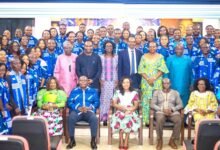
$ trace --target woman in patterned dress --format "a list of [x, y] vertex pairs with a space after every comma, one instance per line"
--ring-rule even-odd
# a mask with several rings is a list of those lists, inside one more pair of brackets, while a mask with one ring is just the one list
[[42, 116], [46, 118], [48, 122], [49, 128], [49, 132], [50, 136], [55, 136], [64, 134], [63, 133], [63, 128], [62, 117], [60, 111], [60, 109], [64, 107], [67, 99], [67, 97], [66, 93], [62, 90], [59, 89], [59, 86], [57, 81], [55, 77], [51, 77], [48, 81], [47, 84], [46, 89], [43, 89], [38, 92], [37, 97], [37, 102], [38, 108], [39, 108], [37, 112], [32, 115], [38, 116]]
[[101, 97], [100, 95], [101, 101], [100, 109], [101, 121], [103, 121], [104, 126], [105, 125], [107, 125], [107, 119], [108, 113], [110, 106], [110, 101], [113, 96], [113, 91], [116, 86], [117, 86], [118, 82], [118, 68], [117, 70], [118, 62], [118, 56], [113, 54], [113, 50], [115, 49], [115, 45], [112, 41], [108, 41], [104, 43], [105, 54], [101, 56], [102, 66], [102, 71], [100, 83], [101, 83]]
[[25, 54], [21, 56], [21, 72], [25, 77], [27, 85], [28, 98], [29, 102], [29, 106], [32, 108], [36, 106], [37, 105], [36, 102], [36, 98], [38, 89], [37, 87], [38, 81], [37, 76], [33, 70], [33, 69], [29, 67], [30, 65], [30, 61], [28, 55]]
[[6, 65], [4, 63], [0, 63], [0, 134], [6, 134], [11, 133], [11, 127], [12, 123], [10, 110], [13, 108], [9, 105], [9, 93], [8, 84], [6, 80], [5, 81], [5, 77], [7, 70]]
[[200, 78], [195, 82], [194, 86], [194, 90], [191, 94], [187, 105], [184, 110], [186, 115], [188, 112], [192, 112], [194, 121], [196, 122], [202, 119], [214, 119], [215, 117], [218, 106], [218, 103], [216, 99], [215, 95], [210, 89], [210, 84], [208, 80], [204, 78]]
[[[113, 106], [118, 110], [113, 114], [112, 118], [111, 127], [114, 133], [115, 132], [119, 132], [119, 149], [128, 149], [128, 144], [129, 136], [131, 132], [137, 132], [140, 127], [140, 119], [135, 111], [137, 110], [139, 103], [139, 97], [137, 92], [133, 90], [131, 83], [131, 79], [127, 77], [123, 77], [119, 85], [119, 90], [118, 90], [114, 93], [113, 100]], [[125, 139], [123, 139], [123, 134], [125, 134]]]
[[138, 71], [139, 74], [141, 74], [142, 78], [141, 84], [142, 98], [143, 115], [143, 119], [144, 123], [149, 124], [149, 111], [150, 101], [152, 98], [152, 92], [155, 90], [162, 89], [162, 76], [164, 73], [168, 73], [168, 70], [164, 60], [164, 57], [160, 54], [156, 53], [157, 47], [156, 42], [150, 42], [149, 45], [149, 53], [146, 54], [142, 56], [139, 66]]

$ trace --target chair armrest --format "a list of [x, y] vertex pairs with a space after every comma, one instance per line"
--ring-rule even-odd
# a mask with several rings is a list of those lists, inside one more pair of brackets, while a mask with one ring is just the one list
[[151, 128], [153, 128], [154, 118], [155, 116], [154, 115], [155, 111], [152, 109], [150, 109], [150, 113], [149, 124]]
[[150, 114], [149, 118], [150, 116], [149, 121], [149, 141], [150, 145], [153, 145], [153, 135], [154, 131], [153, 133], [154, 129], [154, 110], [152, 109], [150, 109]]
[[180, 114], [181, 118], [184, 118], [184, 109], [180, 109]]
[[70, 111], [70, 109], [66, 107], [66, 113], [69, 113]]
[[150, 109], [150, 119], [153, 119], [154, 118], [154, 114], [156, 112], [152, 109]]
[[192, 117], [192, 112], [189, 112], [188, 115], [188, 117]]
[[142, 106], [140, 104], [138, 107], [138, 113], [140, 118], [144, 117], [141, 115], [143, 114], [142, 111]]
[[108, 112], [108, 117], [111, 118], [113, 113], [113, 109], [114, 109], [112, 105], [112, 102], [110, 105], [110, 108]]
[[188, 125], [191, 126], [192, 126], [192, 121], [193, 117], [192, 112], [189, 112], [188, 115]]
[[114, 113], [114, 109], [115, 109], [113, 106], [113, 101], [111, 100], [110, 104], [110, 108], [108, 114], [108, 115], [112, 115]]
[[59, 108], [60, 115], [63, 116], [61, 115], [65, 114], [64, 110], [65, 112], [65, 108]]
[[99, 118], [100, 116], [100, 109], [98, 109], [100, 108], [96, 109], [96, 117]]
[[69, 116], [69, 111], [70, 111], [68, 107], [64, 107], [62, 113], [64, 114], [62, 115]]

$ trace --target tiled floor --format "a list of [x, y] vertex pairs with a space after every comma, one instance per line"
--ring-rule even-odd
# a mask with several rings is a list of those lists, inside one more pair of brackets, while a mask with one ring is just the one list
[[[148, 136], [148, 128], [144, 128], [143, 132], [144, 138], [143, 145], [141, 145], [141, 146], [137, 144], [137, 136], [133, 134], [132, 134], [130, 138], [129, 150], [156, 150], [155, 145], [156, 147], [156, 134], [154, 131], [154, 145], [149, 145]], [[88, 129], [76, 129], [75, 133], [76, 143], [76, 147], [73, 148], [73, 150], [90, 150], [90, 130]], [[108, 131], [106, 127], [101, 127], [101, 136], [100, 143], [98, 146], [98, 150], [117, 150], [118, 148], [118, 135], [116, 134], [114, 135], [112, 145], [108, 145], [107, 140]], [[164, 141], [163, 150], [173, 150], [166, 144], [168, 144], [169, 138], [172, 132], [172, 131], [165, 130], [164, 133]], [[63, 141], [63, 150], [65, 150], [66, 145]], [[183, 149], [181, 145], [178, 145], [179, 150]], [[187, 134], [185, 129], [185, 138]]]

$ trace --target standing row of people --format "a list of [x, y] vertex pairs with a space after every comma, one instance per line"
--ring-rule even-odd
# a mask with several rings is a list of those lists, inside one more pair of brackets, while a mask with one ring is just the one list
[[[59, 24], [60, 35], [54, 34], [57, 31], [53, 28], [49, 31], [44, 30], [44, 35], [51, 34], [51, 36], [46, 36], [37, 43], [31, 32], [31, 27], [27, 26], [25, 29], [25, 35], [19, 40], [10, 40], [3, 34], [0, 53], [0, 62], [5, 65], [5, 71], [3, 74], [2, 90], [2, 102], [3, 117], [5, 120], [4, 127], [7, 122], [10, 129], [10, 116], [28, 114], [30, 109], [37, 106], [43, 110], [57, 110], [55, 114], [58, 114], [58, 108], [63, 107], [66, 101], [71, 110], [76, 113], [71, 113], [69, 121], [70, 125], [79, 120], [89, 117], [87, 116], [75, 120], [71, 120], [71, 116], [76, 119], [80, 112], [95, 111], [99, 104], [93, 106], [92, 102], [88, 100], [89, 108], [83, 108], [87, 105], [83, 97], [87, 88], [79, 89], [76, 88], [78, 81], [80, 85], [80, 78], [84, 76], [81, 85], [87, 84], [92, 88], [93, 94], [88, 96], [100, 99], [101, 120], [106, 124], [108, 117], [108, 112], [110, 105], [110, 101], [113, 97], [113, 101], [117, 102], [126, 97], [120, 89], [120, 93], [114, 92], [115, 88], [123, 85], [118, 85], [119, 81], [125, 76], [127, 76], [135, 89], [141, 89], [142, 93], [140, 104], [143, 106], [143, 115], [144, 123], [149, 124], [149, 112], [153, 96], [154, 90], [161, 90], [163, 86], [162, 80], [165, 76], [170, 79], [172, 89], [177, 90], [183, 103], [183, 107], [187, 105], [192, 87], [194, 81], [202, 77], [208, 79], [214, 87], [216, 96], [218, 93], [219, 76], [218, 51], [218, 44], [217, 29], [214, 44], [211, 37], [203, 38], [197, 30], [199, 26], [194, 24], [192, 35], [188, 34], [183, 40], [180, 29], [174, 30], [173, 36], [168, 37], [168, 33], [163, 25], [158, 30], [158, 40], [155, 33], [151, 28], [147, 34], [147, 40], [142, 38], [146, 35], [143, 30], [138, 31], [135, 36], [130, 34], [128, 25], [124, 27], [123, 34], [120, 29], [113, 30], [112, 34], [107, 36], [107, 31], [106, 27], [99, 27], [100, 33], [94, 33], [94, 35], [86, 35], [85, 30], [85, 25], [81, 24], [80, 31], [75, 34], [72, 30], [66, 34], [66, 24]], [[133, 95], [131, 101], [134, 106], [132, 109], [124, 109], [124, 111], [132, 111], [137, 106], [136, 102], [138, 99], [135, 92], [130, 91]], [[71, 141], [69, 147], [75, 146], [74, 131], [70, 129]], [[60, 117], [56, 120], [58, 128], [62, 134], [62, 129]], [[92, 133], [92, 147], [96, 147], [94, 138], [96, 134]], [[42, 111], [35, 114], [48, 115], [48, 111]], [[57, 91], [59, 88], [64, 90], [66, 94]], [[37, 91], [45, 86], [47, 90], [42, 91]], [[81, 100], [85, 103], [80, 102], [75, 105], [71, 104]], [[7, 39], [11, 46], [5, 46]], [[50, 135], [56, 135], [52, 129]], [[47, 117], [50, 121], [54, 116]], [[120, 143], [126, 147], [127, 143]], [[165, 113], [169, 114], [171, 110], [167, 112], [166, 109]], [[116, 117], [115, 121], [120, 122]], [[128, 118], [128, 121], [135, 121]], [[120, 38], [122, 33], [124, 38]], [[74, 94], [70, 92], [76, 90]], [[5, 115], [7, 111], [10, 115]], [[64, 98], [59, 99], [60, 95]], [[123, 133], [120, 133], [121, 138]], [[127, 106], [131, 105], [126, 103]], [[78, 107], [82, 105], [82, 108]]]

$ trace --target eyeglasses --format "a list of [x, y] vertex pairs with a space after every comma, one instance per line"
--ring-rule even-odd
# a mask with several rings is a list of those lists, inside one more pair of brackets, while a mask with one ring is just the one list
[[165, 82], [164, 82], [161, 84], [168, 85], [171, 83], [167, 82], [169, 83]]
[[64, 49], [72, 49], [72, 47], [64, 47]]
[[92, 47], [92, 45], [85, 45], [85, 47]]
[[89, 81], [84, 79], [82, 80], [78, 80], [81, 82], [85, 82]]

